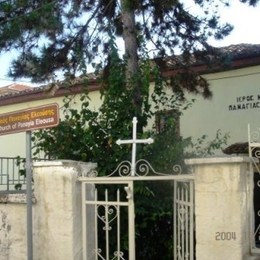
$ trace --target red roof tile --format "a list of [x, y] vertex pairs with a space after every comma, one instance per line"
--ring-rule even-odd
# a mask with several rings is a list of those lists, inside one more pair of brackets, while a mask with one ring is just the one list
[[9, 85], [8, 85], [0, 88], [0, 96], [8, 95], [12, 93], [18, 93], [22, 91], [30, 90], [33, 88], [31, 87], [30, 86], [21, 84], [14, 83]]

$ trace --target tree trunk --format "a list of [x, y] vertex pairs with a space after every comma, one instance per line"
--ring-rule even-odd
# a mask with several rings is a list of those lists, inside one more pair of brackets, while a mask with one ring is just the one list
[[138, 66], [137, 41], [136, 34], [135, 21], [135, 17], [134, 10], [130, 7], [129, 0], [121, 0], [122, 12], [121, 16], [123, 27], [123, 36], [125, 48], [125, 52], [127, 60], [127, 77], [130, 78], [134, 76], [138, 71]]
[[134, 10], [131, 6], [131, 0], [121, 0], [121, 4], [122, 10], [121, 16], [123, 27], [123, 36], [125, 48], [125, 52], [127, 63], [126, 77], [128, 81], [130, 87], [134, 88], [135, 94], [134, 92], [133, 103], [136, 109], [140, 112], [141, 100], [141, 94], [140, 83], [138, 79], [139, 66], [138, 63], [138, 47], [136, 31]]

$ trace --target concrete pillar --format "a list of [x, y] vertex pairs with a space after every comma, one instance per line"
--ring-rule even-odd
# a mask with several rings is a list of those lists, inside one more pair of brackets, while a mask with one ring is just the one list
[[26, 260], [27, 253], [26, 236], [26, 194], [0, 194], [0, 259], [3, 260], [17, 259], [22, 260]]
[[195, 210], [196, 232], [196, 259], [203, 260], [218, 260], [222, 259], [237, 260], [260, 259], [250, 256], [250, 224], [249, 205], [250, 201], [249, 186], [249, 163], [250, 161], [248, 157], [222, 157], [224, 158], [191, 159], [186, 161], [187, 164], [193, 166], [195, 177]]
[[81, 202], [81, 184], [76, 180], [79, 176], [95, 168], [97, 164], [89, 163], [81, 163], [73, 161], [50, 161], [34, 163], [34, 190], [35, 198], [37, 202], [34, 211], [34, 260], [82, 260], [82, 218], [81, 211], [82, 207]]

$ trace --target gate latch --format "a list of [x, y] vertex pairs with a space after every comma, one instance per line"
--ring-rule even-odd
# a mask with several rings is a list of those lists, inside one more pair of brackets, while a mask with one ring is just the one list
[[127, 187], [124, 187], [125, 192], [126, 190], [127, 196], [126, 197], [128, 200], [132, 198], [132, 192], [130, 187], [129, 186], [125, 186]]

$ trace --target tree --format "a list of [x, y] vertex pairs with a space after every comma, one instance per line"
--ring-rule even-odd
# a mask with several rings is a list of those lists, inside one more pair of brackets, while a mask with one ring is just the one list
[[[110, 73], [106, 79], [101, 79], [103, 103], [99, 109], [94, 111], [89, 108], [88, 92], [81, 94], [81, 106], [79, 110], [73, 107], [73, 97], [69, 96], [65, 98], [63, 109], [64, 118], [58, 127], [44, 130], [35, 133], [33, 139], [35, 146], [36, 155], [43, 151], [47, 158], [54, 159], [70, 159], [84, 161], [91, 161], [98, 162], [98, 167], [100, 174], [107, 174], [116, 168], [117, 164], [127, 158], [131, 158], [131, 147], [127, 146], [123, 147], [116, 145], [116, 140], [130, 138], [132, 133], [132, 119], [135, 114], [135, 109], [132, 105], [132, 98], [135, 93], [134, 88], [127, 88], [127, 81], [125, 75], [127, 64], [120, 59], [114, 42], [111, 39]], [[178, 113], [188, 108], [190, 104], [183, 101], [182, 96], [169, 91], [167, 92], [167, 86], [161, 77], [156, 66], [151, 67], [149, 60], [143, 60], [140, 64], [140, 77], [142, 100], [141, 112], [138, 118], [138, 124], [146, 125], [148, 120], [155, 115], [160, 107]], [[171, 140], [178, 138], [173, 134], [175, 122], [170, 122], [167, 126], [167, 130], [160, 134], [161, 143], [165, 141], [163, 136], [169, 135], [166, 139]], [[155, 128], [138, 132], [139, 138], [144, 138], [150, 135], [156, 136], [157, 132]], [[149, 85], [151, 73], [155, 81], [155, 89], [150, 99]], [[144, 151], [137, 151], [155, 162], [152, 156], [152, 151], [148, 149]], [[160, 144], [158, 144], [156, 150], [158, 160], [161, 160], [160, 155]], [[173, 153], [169, 153], [168, 157], [172, 159], [170, 165], [174, 160]], [[164, 163], [164, 169], [168, 167]], [[182, 157], [180, 152], [178, 158]], [[173, 140], [172, 145], [176, 144]]]
[[[180, 49], [183, 59], [175, 61], [177, 66], [188, 71], [187, 67], [191, 61], [192, 53], [198, 59], [209, 59], [213, 54], [217, 54], [215, 49], [208, 45], [207, 40], [210, 36], [220, 40], [231, 32], [232, 26], [228, 24], [220, 24], [216, 8], [220, 5], [228, 5], [229, 1], [207, 0], [194, 0], [189, 3], [204, 11], [204, 15], [196, 16], [190, 12], [184, 1], [172, 0], [161, 1], [157, 0], [98, 0], [90, 0], [86, 1], [80, 0], [61, 0], [57, 1], [49, 0], [14, 0], [0, 2], [0, 53], [13, 49], [19, 52], [19, 57], [13, 61], [10, 73], [14, 78], [29, 77], [35, 82], [47, 81], [55, 79], [55, 72], [59, 71], [70, 77], [82, 74], [86, 74], [88, 65], [101, 61], [103, 66], [109, 66], [109, 40], [111, 36], [123, 37], [125, 45], [125, 58], [127, 62], [126, 74], [130, 82], [139, 71], [139, 61], [145, 48], [150, 50], [150, 58], [160, 57], [160, 64], [164, 55], [171, 56], [176, 53], [176, 48]], [[193, 84], [188, 86], [183, 77], [179, 77], [181, 83], [191, 91], [197, 92], [200, 86], [205, 96], [211, 95], [207, 84], [202, 80], [197, 78], [198, 74], [194, 76]], [[136, 93], [133, 102], [138, 107], [141, 102], [141, 98], [138, 81], [130, 85], [136, 89]], [[240, 0], [251, 5], [256, 5], [259, 0]]]
[[[137, 115], [140, 125], [138, 133], [139, 137], [144, 137], [150, 133], [142, 130], [148, 120], [155, 112], [150, 109], [148, 88], [152, 76], [156, 86], [154, 101], [165, 102], [164, 92], [165, 86], [171, 86], [175, 92], [168, 100], [170, 104], [169, 108], [180, 112], [180, 108], [183, 104], [182, 93], [183, 88], [207, 96], [211, 95], [207, 83], [203, 78], [188, 69], [194, 57], [212, 63], [212, 58], [218, 51], [207, 44], [207, 37], [213, 37], [220, 39], [229, 33], [233, 27], [227, 24], [222, 25], [218, 23], [218, 18], [214, 11], [210, 13], [211, 8], [205, 9], [205, 17], [196, 17], [189, 13], [184, 4], [176, 0], [139, 0], [101, 0], [97, 1], [67, 0], [56, 1], [46, 0], [39, 1], [31, 0], [15, 0], [0, 2], [0, 50], [4, 51], [12, 49], [19, 51], [20, 55], [12, 64], [10, 75], [14, 77], [29, 77], [36, 82], [56, 79], [53, 73], [62, 71], [67, 78], [72, 78], [78, 75], [87, 76], [87, 68], [90, 63], [96, 68], [101, 67], [103, 73], [104, 101], [99, 114], [89, 110], [87, 97], [82, 95], [82, 109], [78, 111], [65, 104], [65, 119], [58, 128], [36, 133], [35, 137], [36, 149], [42, 150], [52, 158], [81, 160], [86, 161], [97, 161], [103, 173], [113, 170], [114, 166], [123, 159], [129, 157], [129, 147], [122, 148], [114, 145], [116, 138], [128, 138], [131, 132], [131, 119], [133, 115]], [[160, 159], [156, 164], [162, 169], [167, 168], [176, 159], [182, 159], [182, 144], [175, 146], [181, 138], [172, 134], [174, 122], [169, 122], [169, 128], [161, 135], [155, 135], [158, 141], [164, 142], [167, 136], [168, 145], [167, 149], [161, 149], [157, 142], [150, 148], [144, 148], [139, 151], [142, 156], [154, 161], [161, 156], [165, 159], [168, 154], [167, 165], [159, 165]], [[181, 50], [182, 56], [174, 59], [175, 65], [180, 72], [175, 78], [169, 81], [162, 78], [160, 72], [157, 68], [162, 68], [166, 65], [164, 57], [175, 55], [176, 47]], [[169, 203], [163, 210], [159, 207], [156, 221], [163, 211], [160, 227], [169, 231], [168, 226], [170, 216], [169, 209]], [[125, 54], [122, 60], [115, 51], [114, 41], [115, 37], [123, 37], [125, 45]], [[203, 9], [207, 4], [211, 7], [213, 3], [218, 1], [194, 0], [194, 4]], [[164, 245], [165, 240], [161, 239], [160, 251], [168, 250], [172, 252], [169, 247]], [[158, 67], [152, 67], [149, 61], [153, 57]], [[148, 238], [151, 231], [146, 228], [145, 234]], [[147, 222], [151, 220], [146, 212]], [[166, 192], [167, 188], [157, 189]], [[167, 196], [161, 198], [167, 201]], [[250, 1], [250, 5], [257, 2]], [[144, 248], [143, 254], [148, 249]], [[100, 67], [95, 63], [101, 63]]]

